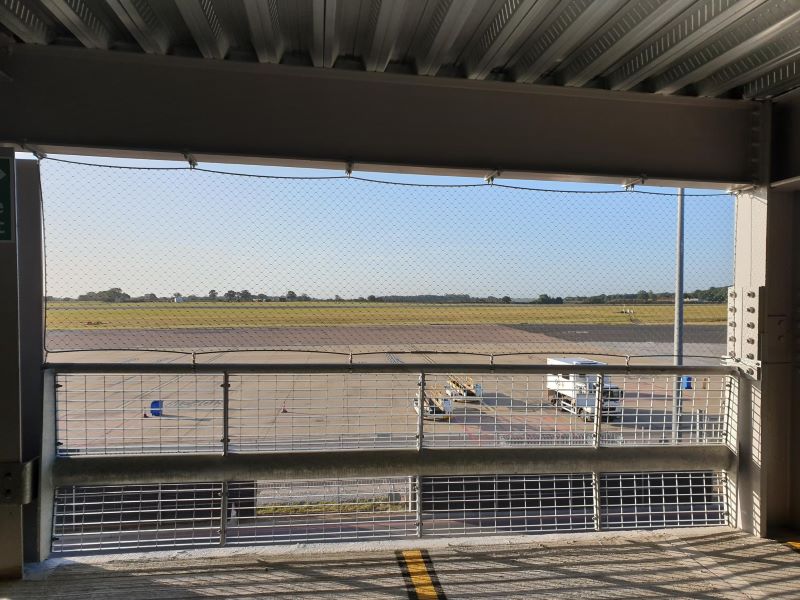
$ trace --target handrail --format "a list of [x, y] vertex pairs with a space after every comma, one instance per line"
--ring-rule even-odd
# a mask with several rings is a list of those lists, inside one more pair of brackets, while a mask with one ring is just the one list
[[739, 370], [735, 366], [721, 365], [693, 366], [655, 365], [569, 365], [523, 364], [449, 363], [369, 363], [339, 364], [313, 363], [309, 364], [289, 363], [252, 364], [245, 363], [213, 364], [138, 363], [44, 363], [44, 369], [60, 373], [90, 374], [95, 373], [111, 374], [120, 373], [222, 374], [227, 373], [353, 373], [459, 373], [468, 372], [500, 374], [547, 374], [557, 372], [577, 372], [589, 374], [617, 375], [630, 374], [701, 375], [715, 374], [724, 375], [739, 375]]

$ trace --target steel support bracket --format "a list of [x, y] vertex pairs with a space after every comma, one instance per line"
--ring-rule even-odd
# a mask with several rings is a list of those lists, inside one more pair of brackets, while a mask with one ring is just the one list
[[0, 463], [0, 505], [25, 505], [31, 503], [35, 496], [34, 489], [34, 478], [35, 466], [38, 460], [37, 458], [23, 463], [11, 462], [6, 462]]
[[760, 375], [764, 337], [764, 331], [765, 319], [763, 313], [765, 304], [763, 300], [765, 287], [761, 286], [757, 288], [742, 288], [728, 287], [727, 322], [727, 354], [725, 358], [728, 365], [738, 367], [744, 374], [752, 379], [759, 379]]

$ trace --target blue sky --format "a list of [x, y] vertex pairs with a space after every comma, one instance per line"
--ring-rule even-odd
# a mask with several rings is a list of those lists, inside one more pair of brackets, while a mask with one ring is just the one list
[[[664, 192], [668, 195], [622, 192], [618, 186], [497, 179], [497, 183], [551, 191], [505, 189], [498, 186], [446, 187], [442, 185], [481, 184], [481, 179], [365, 173], [353, 175], [401, 183], [436, 184], [432, 187], [393, 185], [348, 179], [275, 179], [178, 170], [115, 169], [81, 166], [45, 160], [42, 165], [47, 251], [47, 294], [73, 297], [86, 291], [120, 287], [132, 295], [206, 294], [212, 288], [221, 292], [231, 289], [278, 295], [290, 289], [317, 297], [462, 293], [526, 298], [545, 293], [562, 296], [672, 289], [673, 283], [675, 235], [675, 189], [641, 187], [636, 190]], [[731, 284], [732, 277], [733, 199], [704, 190], [687, 190], [686, 211], [686, 290]], [[341, 172], [305, 169], [203, 164], [199, 166], [238, 174], [296, 177], [337, 177]], [[85, 162], [131, 166], [186, 167], [185, 163], [62, 157]]]

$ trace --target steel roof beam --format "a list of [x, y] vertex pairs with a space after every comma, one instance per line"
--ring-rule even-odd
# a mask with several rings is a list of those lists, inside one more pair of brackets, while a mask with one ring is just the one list
[[87, 48], [107, 49], [111, 39], [111, 33], [104, 23], [98, 18], [85, 2], [81, 0], [40, 0], [43, 5]]
[[656, 78], [653, 83], [656, 92], [666, 94], [674, 93], [687, 85], [704, 79], [728, 64], [750, 55], [759, 48], [771, 42], [786, 32], [800, 32], [800, 3], [785, 2], [782, 4], [770, 3], [751, 18], [742, 19], [712, 43]]
[[[507, 60], [532, 34], [543, 18], [553, 11], [563, 1], [559, 0], [520, 0], [505, 3], [476, 41], [475, 48], [466, 61], [467, 76], [471, 79], [485, 79], [495, 67], [504, 66]], [[516, 8], [509, 7], [516, 4]]]
[[391, 2], [385, 1], [381, 2], [369, 52], [365, 59], [365, 67], [367, 71], [376, 71], [381, 72], [385, 70], [390, 60], [400, 33], [408, 7], [407, 0], [392, 0]]
[[636, 0], [619, 15], [612, 24], [583, 47], [576, 56], [559, 70], [562, 83], [567, 86], [580, 87], [604, 73], [627, 54], [653, 35], [667, 23], [691, 6], [693, 0]]
[[26, 43], [46, 45], [52, 37], [52, 32], [46, 23], [35, 13], [20, 0], [0, 0], [0, 22], [14, 34]]
[[170, 45], [170, 38], [168, 30], [153, 10], [148, 0], [106, 0], [106, 2], [144, 51], [150, 54], [166, 54]]
[[556, 65], [589, 36], [594, 29], [603, 24], [627, 2], [627, 0], [605, 0], [601, 2], [590, 0], [572, 0], [549, 26], [536, 37], [534, 45], [512, 67], [516, 81], [523, 83], [535, 82]]
[[229, 40], [215, 11], [211, 0], [174, 0], [202, 55], [206, 58], [223, 60], [229, 49]]
[[710, 36], [715, 35], [766, 0], [703, 0], [694, 4], [654, 40], [641, 46], [630, 58], [608, 75], [609, 87], [614, 90], [629, 90], [641, 82], [667, 68], [673, 60], [703, 44]]
[[435, 75], [444, 61], [447, 52], [452, 47], [465, 25], [478, 0], [440, 0], [440, 9], [444, 13], [441, 17], [441, 23], [435, 24], [437, 28], [430, 44], [423, 55], [417, 59], [417, 72], [421, 75]]
[[[16, 115], [14, 119], [0, 120], [0, 140], [48, 147], [101, 148], [251, 157], [280, 161], [308, 161], [387, 165], [408, 170], [427, 168], [484, 173], [493, 167], [508, 173], [547, 173], [586, 178], [612, 177], [618, 180], [646, 173], [648, 180], [741, 183], [753, 181], [753, 145], [741, 142], [752, 137], [752, 120], [761, 103], [533, 85], [323, 69], [142, 54], [101, 52], [75, 48], [19, 44], [11, 54], [0, 56], [0, 66], [14, 80], [0, 97], [0, 113]], [[208, 116], [225, 114], [217, 127]]]
[[250, 39], [259, 61], [265, 63], [279, 63], [283, 52], [283, 45], [277, 20], [277, 15], [272, 15], [267, 0], [243, 0], [244, 7], [250, 33]]

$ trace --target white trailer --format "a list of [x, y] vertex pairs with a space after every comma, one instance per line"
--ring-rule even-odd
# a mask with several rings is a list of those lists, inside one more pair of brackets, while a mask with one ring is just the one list
[[[601, 366], [607, 364], [598, 361], [582, 358], [547, 358], [547, 364], [562, 367], [561, 372], [547, 375], [546, 380], [547, 396], [551, 403], [560, 409], [577, 415], [588, 421], [594, 420], [599, 392], [598, 383], [601, 375], [580, 373], [580, 366]], [[608, 377], [604, 375], [602, 390], [602, 417], [609, 419], [621, 416], [620, 402], [623, 397], [623, 390], [612, 383]]]
[[434, 420], [449, 420], [453, 411], [452, 401], [441, 389], [435, 388], [428, 388], [424, 391], [418, 390], [415, 396], [413, 403], [414, 410], [419, 414], [420, 406], [420, 396], [422, 396], [423, 418]]

